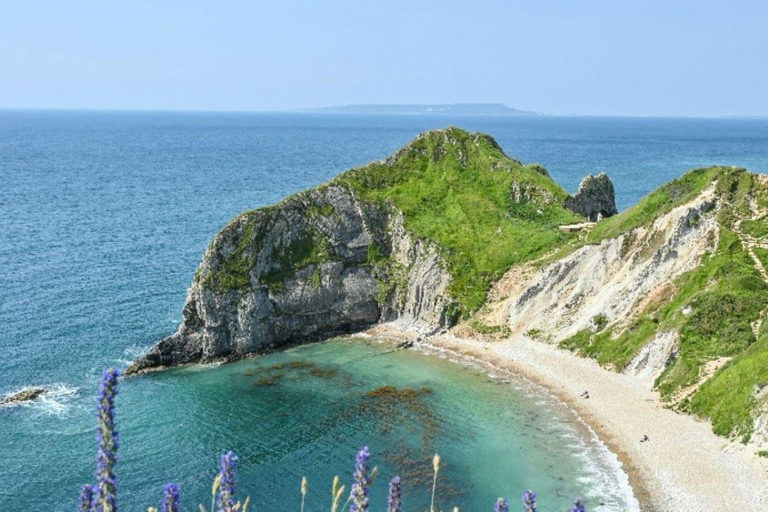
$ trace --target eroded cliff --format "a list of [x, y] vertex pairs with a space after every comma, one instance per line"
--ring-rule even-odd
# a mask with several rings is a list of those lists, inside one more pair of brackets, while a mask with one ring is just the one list
[[132, 373], [150, 368], [238, 357], [296, 341], [363, 329], [380, 321], [395, 321], [404, 328], [428, 333], [445, 327], [476, 309], [484, 300], [489, 284], [514, 263], [532, 258], [570, 239], [556, 225], [580, 219], [562, 206], [567, 194], [538, 166], [527, 167], [506, 156], [493, 138], [452, 128], [423, 134], [387, 159], [344, 173], [328, 184], [290, 197], [276, 205], [248, 212], [231, 221], [211, 242], [195, 275], [183, 312], [183, 321], [177, 332], [157, 344], [126, 371]]

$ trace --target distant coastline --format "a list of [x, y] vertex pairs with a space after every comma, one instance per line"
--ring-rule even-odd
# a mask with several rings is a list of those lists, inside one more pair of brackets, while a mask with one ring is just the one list
[[296, 112], [319, 113], [362, 114], [385, 114], [412, 115], [435, 114], [470, 115], [517, 116], [538, 116], [543, 114], [538, 112], [515, 109], [500, 103], [469, 103], [465, 104], [374, 104], [348, 105], [303, 109], [297, 109]]

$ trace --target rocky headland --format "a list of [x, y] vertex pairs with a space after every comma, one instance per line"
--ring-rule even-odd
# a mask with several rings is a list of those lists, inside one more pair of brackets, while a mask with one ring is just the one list
[[[404, 328], [426, 333], [447, 328], [482, 305], [488, 285], [512, 264], [543, 253], [568, 239], [556, 226], [581, 219], [563, 205], [569, 196], [538, 164], [527, 167], [505, 155], [493, 138], [452, 128], [423, 134], [384, 161], [349, 171], [327, 184], [289, 197], [277, 205], [245, 213], [228, 224], [211, 242], [196, 273], [183, 310], [183, 322], [176, 333], [163, 340], [128, 369], [129, 374], [150, 368], [239, 357], [294, 342], [345, 332], [358, 331], [380, 322], [395, 321]], [[481, 252], [490, 249], [498, 252], [489, 256]], [[589, 199], [578, 203], [589, 209]]]

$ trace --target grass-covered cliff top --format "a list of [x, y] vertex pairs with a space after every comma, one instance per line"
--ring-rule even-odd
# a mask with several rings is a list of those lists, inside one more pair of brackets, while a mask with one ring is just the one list
[[[455, 305], [455, 314], [466, 315], [481, 306], [492, 281], [500, 277], [510, 266], [540, 256], [572, 238], [558, 230], [557, 226], [584, 220], [563, 206], [567, 193], [547, 175], [546, 170], [538, 164], [525, 165], [507, 156], [490, 136], [450, 128], [424, 133], [385, 160], [342, 173], [330, 183], [351, 189], [359, 199], [402, 211], [406, 228], [417, 237], [436, 242], [452, 276], [450, 293]], [[234, 250], [224, 256], [216, 272], [201, 276], [203, 286], [222, 293], [250, 287], [250, 272], [255, 263], [251, 249], [264, 235], [260, 220], [271, 209], [280, 208], [280, 204], [244, 213], [227, 225], [217, 239], [226, 238], [234, 244]], [[298, 258], [302, 254], [315, 255], [311, 246], [299, 251], [288, 251], [286, 257], [302, 260], [289, 265], [294, 272], [300, 265], [320, 262], [317, 258]], [[264, 284], [280, 286], [273, 278]]]
[[406, 227], [416, 235], [436, 242], [443, 248], [443, 254], [453, 278], [450, 291], [460, 314], [466, 314], [479, 308], [484, 301], [491, 282], [501, 276], [511, 265], [536, 258], [566, 241], [569, 237], [558, 230], [558, 225], [581, 221], [579, 217], [562, 206], [568, 194], [535, 165], [526, 166], [507, 156], [491, 137], [454, 128], [424, 133], [386, 160], [346, 172], [334, 181], [350, 186], [362, 199], [384, 203], [389, 202], [404, 213]]

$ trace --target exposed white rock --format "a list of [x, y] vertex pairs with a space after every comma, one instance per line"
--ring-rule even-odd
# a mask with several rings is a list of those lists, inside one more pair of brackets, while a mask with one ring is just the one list
[[643, 383], [648, 389], [652, 389], [655, 380], [669, 364], [673, 359], [678, 349], [679, 333], [675, 331], [658, 332], [651, 342], [644, 346], [631, 362], [627, 366], [624, 370], [624, 373], [632, 376]]
[[719, 232], [714, 212], [717, 206], [713, 188], [709, 188], [696, 199], [661, 216], [651, 225], [635, 229], [616, 238], [580, 248], [572, 254], [533, 273], [516, 283], [509, 292], [509, 296], [515, 297], [509, 308], [509, 325], [513, 335], [533, 330], [540, 331], [545, 339], [558, 342], [588, 327], [596, 316], [603, 315], [616, 331], [630, 324], [638, 314], [644, 299], [699, 263], [703, 254], [713, 247]]
[[401, 328], [426, 333], [430, 333], [441, 327], [447, 326], [448, 320], [445, 315], [448, 304], [447, 289], [450, 282], [450, 276], [435, 244], [420, 240], [414, 241], [413, 237], [404, 227], [402, 213], [392, 216], [388, 230], [392, 241], [392, 259], [403, 271], [404, 282], [397, 292], [395, 307], [396, 324]]

